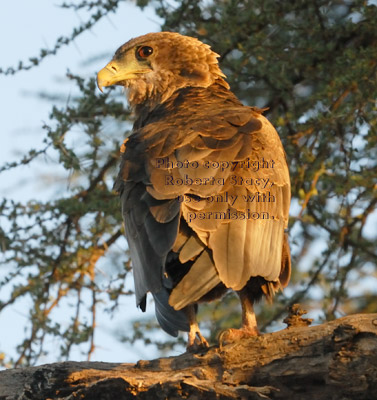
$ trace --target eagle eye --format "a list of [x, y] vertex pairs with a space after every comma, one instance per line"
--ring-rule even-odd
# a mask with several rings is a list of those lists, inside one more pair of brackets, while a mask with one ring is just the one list
[[153, 54], [153, 48], [148, 46], [143, 46], [138, 48], [137, 47], [136, 53], [136, 57], [140, 60], [146, 59], [148, 57], [152, 54]]

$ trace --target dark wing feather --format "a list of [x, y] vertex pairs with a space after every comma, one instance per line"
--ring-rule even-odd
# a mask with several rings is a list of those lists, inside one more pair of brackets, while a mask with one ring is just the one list
[[[179, 220], [179, 208], [166, 217], [167, 223], [157, 222], [150, 211], [147, 199], [150, 195], [146, 192], [144, 184], [140, 183], [125, 182], [121, 194], [122, 207], [125, 226], [126, 236], [128, 240], [131, 254], [131, 259], [134, 266], [134, 274], [137, 303], [139, 304], [142, 299], [148, 291], [156, 292], [161, 289], [162, 269], [166, 259], [166, 256], [174, 243], [177, 232]], [[167, 208], [168, 201], [162, 201], [160, 208]]]
[[[177, 311], [169, 305], [168, 300], [169, 295], [167, 288], [163, 286], [163, 267], [168, 253], [171, 249], [176, 239], [180, 214], [179, 202], [175, 200], [157, 200], [150, 196], [143, 183], [127, 182], [118, 179], [116, 187], [121, 193], [122, 206], [126, 235], [129, 244], [134, 276], [136, 299], [137, 305], [145, 311], [146, 303], [145, 298], [148, 291], [152, 292], [155, 302], [156, 316], [161, 326], [165, 331], [173, 336], [177, 336], [179, 330], [188, 331], [189, 327], [187, 316], [183, 311]], [[170, 286], [168, 281], [165, 286]]]
[[187, 316], [183, 311], [177, 311], [169, 305], [169, 299], [170, 293], [166, 288], [162, 288], [158, 293], [152, 293], [155, 303], [156, 317], [161, 327], [169, 334], [175, 337], [179, 336], [178, 335], [178, 331], [184, 331], [188, 332], [190, 328]]

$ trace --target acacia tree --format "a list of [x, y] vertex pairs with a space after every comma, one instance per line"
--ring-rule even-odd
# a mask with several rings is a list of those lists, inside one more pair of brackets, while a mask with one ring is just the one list
[[[377, 8], [375, 2], [362, 0], [295, 0], [288, 2], [273, 0], [211, 0], [151, 1], [137, 1], [140, 7], [151, 4], [163, 21], [162, 29], [194, 36], [207, 43], [220, 55], [220, 62], [232, 89], [245, 104], [266, 108], [265, 114], [278, 130], [286, 150], [291, 175], [293, 203], [290, 222], [290, 241], [292, 246], [294, 275], [289, 289], [278, 295], [274, 305], [260, 305], [259, 320], [264, 329], [272, 329], [287, 307], [296, 302], [306, 303], [307, 308], [318, 311], [322, 319], [332, 319], [342, 314], [357, 312], [377, 312], [376, 292], [366, 290], [362, 283], [365, 278], [376, 281], [376, 214], [377, 42]], [[93, 352], [97, 304], [106, 302], [109, 312], [117, 309], [120, 298], [133, 293], [124, 285], [131, 268], [123, 238], [119, 201], [112, 187], [118, 161], [120, 144], [129, 133], [133, 118], [117, 91], [109, 90], [100, 95], [94, 80], [70, 75], [80, 92], [66, 107], [52, 107], [49, 123], [44, 126], [45, 147], [32, 150], [17, 163], [2, 165], [1, 172], [32, 162], [42, 154], [53, 149], [59, 163], [77, 178], [63, 196], [47, 203], [37, 200], [21, 203], [3, 199], [0, 205], [0, 243], [3, 251], [0, 268], [7, 272], [1, 275], [0, 291], [6, 288], [10, 296], [0, 303], [0, 313], [24, 297], [29, 301], [29, 326], [24, 340], [17, 348], [18, 358], [10, 360], [4, 352], [0, 362], [16, 365], [33, 365], [45, 351], [46, 337], [60, 338], [62, 355], [68, 359], [73, 346], [87, 342], [88, 356]], [[37, 66], [44, 58], [52, 55], [110, 12], [117, 12], [121, 0], [101, 0], [62, 5], [69, 8], [86, 8], [93, 14], [88, 22], [74, 30], [71, 37], [58, 38], [54, 50], [42, 49], [40, 55], [14, 68], [2, 68], [1, 73], [10, 74]], [[219, 330], [237, 323], [238, 313], [233, 296], [227, 296], [224, 303], [202, 307], [202, 319], [214, 338]], [[59, 307], [68, 300], [74, 300], [69, 327], [62, 326], [57, 318]], [[155, 324], [134, 323], [134, 332], [124, 340], [145, 339], [146, 329], [153, 329]], [[111, 280], [98, 275], [98, 261], [113, 271]], [[72, 132], [80, 132], [82, 146], [71, 146], [69, 139]], [[162, 348], [173, 343], [156, 343]]]

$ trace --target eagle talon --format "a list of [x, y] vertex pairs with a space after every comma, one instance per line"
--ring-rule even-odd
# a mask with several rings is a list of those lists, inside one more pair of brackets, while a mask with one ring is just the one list
[[218, 339], [220, 347], [224, 346], [228, 344], [236, 342], [246, 338], [258, 336], [262, 335], [261, 334], [257, 328], [254, 328], [244, 327], [240, 329], [227, 329], [221, 332]]
[[186, 350], [191, 353], [196, 353], [201, 351], [206, 350], [210, 347], [207, 341], [203, 336], [199, 330], [190, 330], [189, 334], [188, 335], [188, 342]]

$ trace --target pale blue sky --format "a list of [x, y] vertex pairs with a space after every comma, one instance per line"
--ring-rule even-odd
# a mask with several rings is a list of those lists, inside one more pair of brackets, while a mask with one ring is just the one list
[[[44, 133], [41, 128], [43, 121], [47, 121], [51, 104], [41, 101], [33, 95], [39, 92], [64, 93], [68, 98], [75, 85], [64, 78], [68, 69], [75, 74], [94, 75], [104, 62], [100, 60], [85, 66], [85, 61], [100, 54], [111, 56], [117, 47], [132, 37], [152, 31], [159, 30], [158, 19], [150, 8], [143, 12], [130, 2], [125, 2], [120, 8], [119, 12], [106, 17], [91, 30], [81, 35], [69, 46], [62, 47], [57, 56], [47, 57], [41, 65], [28, 71], [22, 71], [12, 76], [0, 75], [0, 86], [1, 92], [0, 103], [1, 131], [0, 162], [16, 160], [32, 146], [37, 147], [41, 146]], [[73, 28], [88, 20], [88, 13], [63, 9], [57, 6], [58, 2], [47, 0], [32, 1], [28, 0], [18, 0], [11, 2], [7, 2], [0, 12], [0, 67], [17, 66], [21, 59], [26, 65], [28, 58], [37, 56], [41, 48], [52, 48], [59, 36], [69, 36]], [[9, 189], [13, 189], [16, 181], [12, 173], [0, 177], [0, 189], [6, 188], [9, 196]]]

